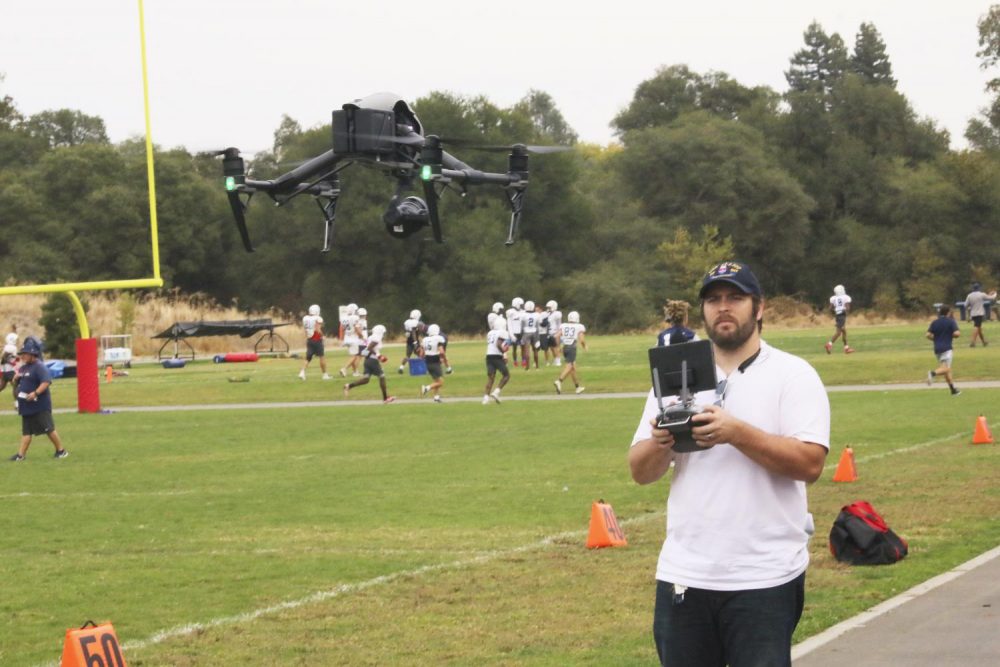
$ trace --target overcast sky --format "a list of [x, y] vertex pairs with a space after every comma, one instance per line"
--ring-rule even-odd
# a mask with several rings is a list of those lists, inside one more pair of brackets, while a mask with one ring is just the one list
[[[379, 91], [392, 91], [411, 101], [436, 89], [468, 96], [483, 95], [502, 107], [514, 104], [532, 88], [548, 92], [583, 141], [605, 144], [614, 139], [608, 123], [630, 101], [636, 86], [662, 66], [685, 63], [696, 72], [723, 71], [745, 85], [767, 85], [783, 93], [790, 56], [803, 46], [803, 33], [812, 20], [841, 35], [850, 50], [861, 22], [873, 22], [886, 43], [898, 85], [920, 117], [930, 117], [951, 134], [953, 148], [963, 148], [965, 123], [989, 102], [983, 85], [991, 75], [978, 69], [976, 22], [991, 6], [976, 0], [922, 3], [911, 0], [601, 0], [537, 0], [530, 2], [355, 0], [146, 0], [144, 5], [153, 140], [161, 146], [198, 150], [235, 145], [249, 152], [269, 148], [283, 113], [310, 127], [329, 123], [329, 112], [350, 100]], [[144, 133], [137, 0], [16, 2], [7, 0], [0, 7], [0, 95], [11, 95], [22, 114], [66, 107], [102, 117], [115, 142]]]

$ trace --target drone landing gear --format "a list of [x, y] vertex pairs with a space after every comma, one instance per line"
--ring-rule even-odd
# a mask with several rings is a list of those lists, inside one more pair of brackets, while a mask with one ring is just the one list
[[317, 195], [315, 199], [324, 217], [324, 239], [322, 251], [325, 254], [331, 250], [334, 230], [334, 224], [336, 216], [336, 208], [339, 196], [339, 190], [334, 193]]
[[513, 245], [518, 226], [523, 212], [526, 189], [510, 189], [506, 191], [507, 196], [511, 209], [511, 216], [508, 237], [504, 244], [508, 246]]

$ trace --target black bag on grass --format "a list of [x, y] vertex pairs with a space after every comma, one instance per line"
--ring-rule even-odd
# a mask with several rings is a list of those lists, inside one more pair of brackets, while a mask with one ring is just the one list
[[869, 503], [865, 501], [858, 501], [843, 507], [833, 525], [829, 539], [830, 551], [837, 560], [856, 565], [874, 565], [895, 563], [905, 557], [908, 552], [907, 542], [894, 533]]

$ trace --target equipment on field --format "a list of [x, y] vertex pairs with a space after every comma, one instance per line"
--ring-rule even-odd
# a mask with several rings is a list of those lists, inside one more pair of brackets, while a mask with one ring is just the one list
[[[444, 242], [437, 205], [445, 189], [457, 189], [463, 197], [469, 186], [491, 184], [504, 188], [510, 207], [511, 216], [506, 244], [511, 246], [522, 216], [529, 175], [528, 167], [529, 153], [543, 154], [570, 150], [568, 146], [531, 146], [519, 143], [509, 146], [476, 146], [467, 141], [447, 140], [432, 134], [424, 135], [422, 125], [409, 104], [398, 95], [382, 91], [353, 101], [332, 112], [332, 148], [275, 178], [267, 180], [249, 179], [246, 165], [237, 148], [232, 147], [210, 152], [221, 156], [227, 196], [243, 243], [248, 253], [253, 251], [245, 215], [251, 198], [257, 192], [264, 192], [280, 207], [304, 192], [314, 197], [324, 217], [323, 253], [331, 249], [337, 203], [341, 194], [340, 172], [355, 163], [386, 172], [396, 181], [396, 189], [382, 218], [388, 233], [397, 238], [407, 238], [429, 224], [437, 243]], [[444, 144], [461, 145], [477, 150], [509, 152], [507, 173], [493, 173], [477, 170], [444, 150]], [[404, 196], [418, 178], [421, 184], [423, 197]]]

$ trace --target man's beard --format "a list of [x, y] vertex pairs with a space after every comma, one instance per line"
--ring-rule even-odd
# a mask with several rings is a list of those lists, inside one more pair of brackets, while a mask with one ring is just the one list
[[710, 340], [718, 347], [724, 350], [730, 351], [738, 349], [748, 341], [752, 335], [757, 325], [756, 320], [750, 319], [744, 323], [734, 322], [736, 325], [735, 329], [724, 333], [720, 333], [715, 326], [708, 329], [707, 333]]

